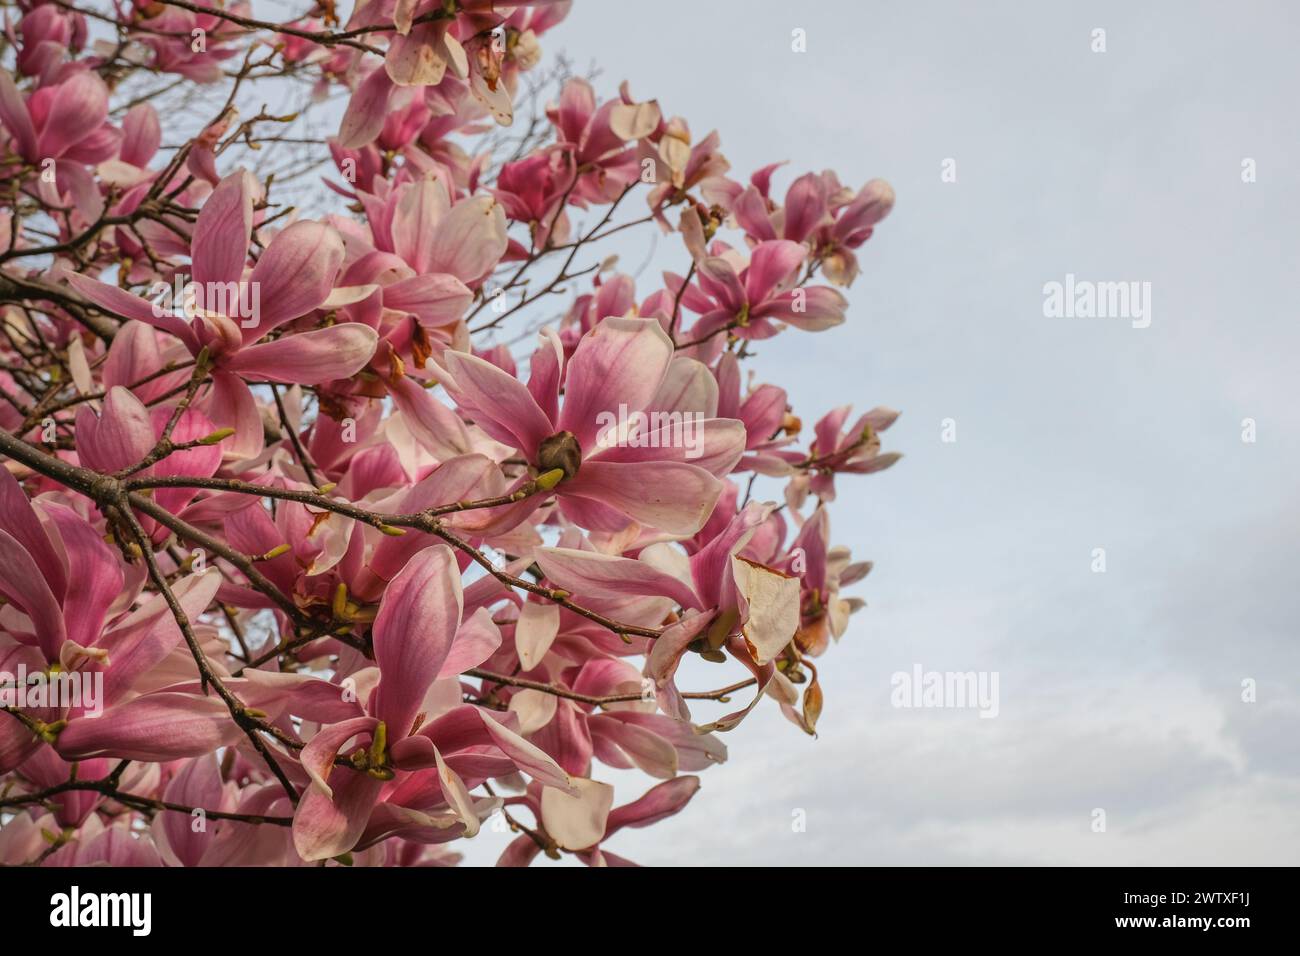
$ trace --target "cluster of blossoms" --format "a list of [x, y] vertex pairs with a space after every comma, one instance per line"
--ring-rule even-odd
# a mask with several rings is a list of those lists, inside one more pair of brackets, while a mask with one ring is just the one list
[[[23, 1], [6, 32], [0, 90], [0, 864], [443, 865], [459, 858], [450, 845], [496, 820], [513, 832], [503, 865], [571, 853], [590, 865], [627, 864], [606, 846], [623, 827], [643, 827], [682, 810], [726, 750], [720, 736], [766, 701], [811, 735], [823, 703], [815, 663], [862, 602], [840, 593], [870, 570], [831, 542], [828, 510], [838, 475], [876, 472], [897, 460], [880, 446], [895, 411], [834, 409], [806, 432], [782, 388], [741, 373], [761, 341], [840, 325], [860, 248], [893, 205], [892, 189], [877, 179], [854, 191], [829, 172], [799, 175], [780, 196], [771, 165], [737, 181], [714, 133], [696, 139], [684, 120], [629, 92], [603, 103], [585, 78], [555, 75], [552, 101], [524, 125], [513, 114], [538, 91], [539, 38], [569, 13], [569, 3], [478, 0], [359, 0], [346, 22], [329, 2], [295, 23], [261, 21], [248, 3]], [[300, 139], [335, 211], [310, 219], [288, 202], [264, 159], [290, 149], [299, 114], [239, 116], [238, 102], [301, 90], [319, 111], [345, 96], [332, 137]], [[682, 268], [640, 293], [601, 242], [635, 224], [665, 233]], [[639, 769], [658, 783], [618, 807], [600, 768]], [[714, 688], [678, 686], [690, 657], [723, 664]], [[154, 104], [176, 89], [197, 94], [162, 117]], [[752, 493], [757, 477], [784, 501], [762, 503]]]

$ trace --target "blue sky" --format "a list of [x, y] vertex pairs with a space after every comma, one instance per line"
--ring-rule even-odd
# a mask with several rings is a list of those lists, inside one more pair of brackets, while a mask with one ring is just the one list
[[[771, 160], [788, 160], [777, 189], [802, 171], [832, 168], [852, 186], [880, 175], [897, 188], [897, 208], [863, 250], [848, 323], [821, 336], [791, 334], [752, 361], [760, 379], [785, 385], [806, 424], [840, 403], [902, 409], [885, 445], [906, 455], [890, 472], [841, 483], [831, 522], [836, 540], [877, 565], [856, 591], [870, 603], [821, 665], [827, 699], [818, 740], [805, 737], [767, 705], [729, 736], [730, 762], [703, 774], [703, 790], [679, 818], [615, 838], [608, 848], [643, 863], [758, 864], [884, 863], [1293, 864], [1300, 862], [1300, 675], [1296, 472], [1300, 458], [1294, 277], [1300, 134], [1294, 118], [1296, 8], [1283, 3], [1201, 4], [878, 3], [662, 2], [652, 5], [581, 2], [543, 46], [603, 67], [597, 90], [611, 96], [620, 80], [688, 120], [697, 138], [716, 127], [737, 179]], [[891, 708], [890, 675], [919, 663], [926, 669], [1000, 673], [1000, 716], [987, 721], [972, 711]], [[1043, 286], [1070, 273], [1081, 279], [1151, 283], [1151, 327], [1136, 330], [1125, 318], [1044, 318]], [[646, 295], [658, 267], [682, 269], [675, 245], [663, 242], [638, 287]], [[490, 861], [502, 838], [485, 830], [468, 857]], [[619, 803], [638, 794], [647, 781], [617, 775]], [[716, 687], [719, 672], [702, 665], [681, 682]], [[790, 51], [793, 29], [806, 30], [807, 53]], [[1242, 419], [1256, 420], [1257, 442], [1242, 442]], [[1093, 548], [1106, 549], [1106, 573], [1092, 572]], [[940, 441], [943, 419], [956, 420], [957, 441]], [[1241, 701], [1244, 678], [1258, 682], [1255, 703]], [[1255, 159], [1257, 181], [1242, 182], [1242, 159]], [[956, 160], [957, 182], [941, 181], [941, 163]], [[1092, 52], [1094, 29], [1106, 30], [1106, 52]], [[1106, 810], [1106, 832], [1093, 832], [1094, 809]], [[804, 833], [790, 826], [796, 810], [807, 814]], [[629, 249], [624, 262], [643, 262], [644, 247]]]

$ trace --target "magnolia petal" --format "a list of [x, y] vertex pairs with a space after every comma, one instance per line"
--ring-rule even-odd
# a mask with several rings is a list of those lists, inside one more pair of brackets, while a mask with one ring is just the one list
[[530, 602], [524, 603], [515, 626], [515, 645], [523, 670], [528, 671], [536, 667], [546, 655], [557, 635], [560, 622], [560, 608], [555, 604]]
[[371, 711], [386, 724], [394, 739], [408, 736], [425, 694], [438, 675], [449, 655], [460, 623], [463, 605], [460, 572], [454, 555], [445, 544], [435, 544], [414, 555], [387, 588], [372, 629], [375, 659], [380, 668], [381, 677]]
[[0, 595], [23, 611], [31, 619], [39, 646], [48, 661], [57, 661], [60, 649], [66, 637], [64, 618], [58, 602], [28, 552], [7, 532], [0, 528]]
[[350, 851], [357, 843], [365, 829], [384, 783], [368, 775], [343, 768], [335, 768], [330, 775], [331, 796], [314, 787], [304, 792], [294, 814], [292, 829], [294, 847], [301, 858], [309, 862], [330, 859]]
[[191, 242], [193, 281], [206, 291], [213, 284], [237, 283], [241, 278], [247, 258], [253, 220], [253, 207], [257, 184], [250, 173], [241, 169], [223, 178], [204, 203], [194, 227]]
[[429, 248], [429, 271], [450, 274], [468, 284], [473, 284], [485, 276], [498, 264], [508, 245], [505, 211], [495, 198], [486, 194], [479, 194], [465, 199], [453, 206], [435, 228]]
[[341, 122], [338, 137], [339, 146], [345, 149], [359, 149], [371, 143], [381, 132], [388, 114], [388, 101], [394, 86], [385, 69], [381, 68], [372, 71], [351, 96]]
[[261, 453], [265, 441], [261, 416], [254, 397], [247, 384], [238, 376], [229, 372], [214, 371], [212, 375], [213, 387], [207, 407], [210, 419], [220, 428], [231, 428], [235, 433], [222, 442], [223, 454], [234, 460], [250, 459]]
[[37, 137], [28, 108], [10, 73], [6, 70], [0, 68], [0, 119], [13, 137], [21, 155], [30, 161], [34, 161], [38, 157]]
[[378, 342], [377, 332], [367, 326], [351, 321], [329, 327], [282, 337], [273, 341], [240, 349], [226, 364], [227, 368], [247, 378], [263, 378], [280, 383], [317, 385], [352, 376], [367, 364], [374, 353]]
[[38, 150], [41, 156], [57, 158], [101, 125], [107, 116], [108, 106], [108, 92], [104, 83], [94, 71], [82, 69], [54, 88], [53, 98], [48, 102], [44, 125], [39, 137]]
[[474, 837], [479, 831], [479, 819], [475, 810], [474, 801], [460, 776], [448, 767], [442, 755], [435, 746], [434, 751], [438, 777], [444, 798], [464, 825], [464, 837]]
[[695, 776], [682, 776], [655, 786], [634, 802], [618, 807], [610, 813], [607, 824], [606, 838], [625, 827], [645, 827], [675, 814], [681, 810], [699, 790], [700, 780]]
[[117, 287], [86, 276], [70, 273], [66, 280], [80, 295], [111, 314], [130, 320], [136, 320], [170, 333], [180, 339], [192, 353], [197, 353], [199, 349], [197, 340], [190, 326], [183, 320], [160, 309], [156, 310], [152, 303]]
[[690, 536], [698, 532], [710, 516], [722, 490], [722, 483], [707, 471], [694, 465], [673, 461], [613, 462], [594, 460], [584, 462], [579, 473], [558, 486], [562, 492], [607, 505], [643, 524], [676, 535]]
[[479, 607], [472, 615], [461, 623], [450, 650], [438, 674], [439, 679], [456, 676], [471, 668], [476, 667], [493, 655], [502, 642], [502, 635], [487, 608]]
[[535, 559], [545, 575], [553, 584], [585, 597], [617, 598], [632, 594], [671, 597], [683, 607], [699, 607], [699, 599], [687, 584], [639, 560], [577, 549], [547, 547], [536, 550]]
[[550, 723], [557, 710], [558, 698], [553, 694], [538, 690], [525, 688], [516, 692], [511, 696], [508, 708], [519, 720], [520, 733], [525, 736], [530, 735]]
[[747, 605], [748, 614], [742, 628], [745, 638], [756, 663], [763, 665], [777, 657], [794, 637], [799, 620], [800, 582], [798, 577], [784, 574], [740, 557], [733, 557], [731, 564], [734, 580]]
[[448, 351], [443, 357], [452, 380], [444, 382], [457, 403], [487, 434], [520, 450], [531, 460], [536, 454], [538, 444], [556, 430], [526, 387], [516, 378], [487, 361], [464, 353]]
[[608, 419], [622, 406], [634, 411], [647, 407], [659, 389], [674, 354], [672, 341], [657, 319], [610, 317], [603, 320], [582, 338], [568, 365], [564, 406], [560, 418], [560, 428], [574, 434], [584, 452], [594, 449], [598, 434], [612, 423]]
[[209, 697], [175, 692], [160, 692], [138, 697], [113, 707], [101, 719], [83, 718], [72, 720], [57, 738], [56, 751], [66, 760], [78, 760], [100, 756], [155, 762], [198, 756], [232, 744], [243, 736], [223, 702], [214, 695]]
[[329, 296], [344, 258], [344, 246], [339, 233], [331, 227], [317, 222], [301, 221], [289, 226], [275, 236], [252, 271], [250, 281], [258, 293], [259, 313], [254, 324], [243, 328], [243, 341], [250, 344], [284, 322], [305, 315], [322, 305]]
[[[437, 225], [447, 214], [450, 208], [447, 186], [440, 180], [428, 177], [405, 185], [397, 189], [397, 200], [392, 212], [391, 231], [394, 252], [420, 276], [428, 276], [432, 259], [433, 235]], [[387, 289], [384, 302], [388, 304]]]
[[300, 763], [312, 781], [313, 787], [330, 799], [334, 797], [332, 771], [339, 751], [350, 739], [360, 734], [371, 734], [379, 722], [372, 716], [362, 716], [342, 721], [321, 729], [303, 749], [300, 755]]
[[580, 850], [592, 846], [603, 838], [614, 795], [613, 786], [586, 778], [573, 778], [574, 792], [569, 793], [550, 787], [543, 788], [541, 800], [541, 821], [547, 832], [563, 849]]

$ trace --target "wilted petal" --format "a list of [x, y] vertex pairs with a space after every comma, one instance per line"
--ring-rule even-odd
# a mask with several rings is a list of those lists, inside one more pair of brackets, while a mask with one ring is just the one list
[[572, 782], [577, 793], [569, 793], [549, 787], [543, 789], [541, 800], [541, 819], [546, 831], [561, 847], [571, 850], [580, 850], [596, 844], [604, 837], [607, 821], [613, 802], [613, 786], [585, 778], [574, 778]]
[[442, 54], [443, 46], [440, 41], [447, 28], [444, 22], [426, 22], [414, 26], [407, 35], [398, 35], [391, 38], [385, 58], [385, 69], [392, 82], [402, 86], [436, 86], [441, 82], [447, 68], [447, 60]]
[[745, 600], [748, 613], [742, 629], [747, 644], [757, 664], [766, 664], [780, 654], [794, 636], [799, 619], [800, 580], [796, 577], [784, 574], [743, 558], [732, 557], [732, 570], [738, 590]]
[[533, 670], [545, 656], [557, 635], [560, 622], [560, 610], [557, 605], [534, 602], [526, 602], [521, 609], [520, 614], [515, 626], [515, 646], [524, 671]]

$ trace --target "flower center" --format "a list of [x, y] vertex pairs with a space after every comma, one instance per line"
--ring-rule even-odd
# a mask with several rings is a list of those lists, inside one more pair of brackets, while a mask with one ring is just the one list
[[544, 439], [538, 446], [537, 459], [537, 468], [543, 473], [557, 468], [563, 471], [565, 479], [572, 478], [579, 470], [582, 458], [582, 450], [576, 437], [570, 431], [561, 431]]

